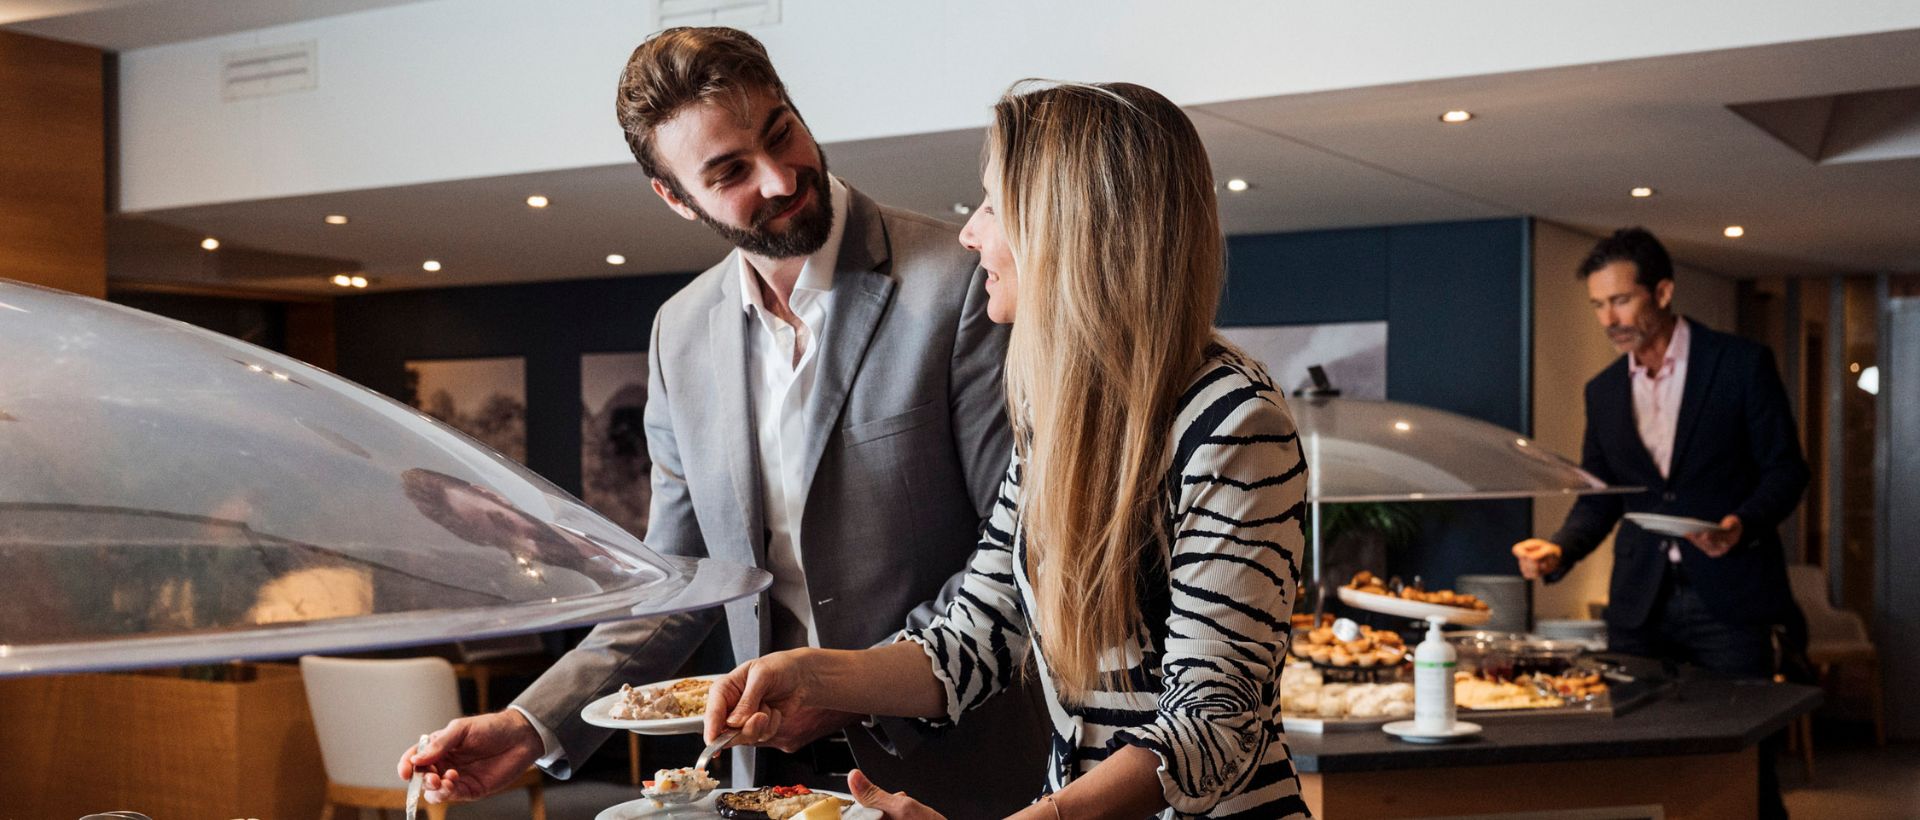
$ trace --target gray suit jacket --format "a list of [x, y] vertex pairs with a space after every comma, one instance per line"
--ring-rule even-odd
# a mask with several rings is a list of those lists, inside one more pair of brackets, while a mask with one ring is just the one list
[[[809, 413], [810, 489], [800, 528], [812, 615], [823, 647], [866, 648], [937, 614], [963, 574], [1008, 462], [1010, 443], [1001, 374], [1008, 334], [986, 318], [983, 273], [949, 224], [887, 208], [853, 190], [833, 283], [834, 299]], [[667, 301], [653, 324], [645, 429], [653, 463], [653, 493], [646, 542], [665, 553], [726, 559], [766, 568], [766, 542], [745, 354], [751, 318], [743, 312], [736, 251]], [[892, 759], [862, 730], [849, 731], [860, 765], [889, 790], [904, 789], [955, 816], [1003, 816], [1039, 795], [1045, 763], [1048, 726], [1032, 692], [1009, 692], [996, 707], [939, 736], [924, 736], [900, 722], [885, 723], [883, 735], [906, 760]], [[584, 761], [610, 734], [579, 719], [582, 706], [626, 683], [650, 682], [674, 674], [719, 621], [712, 611], [601, 624], [515, 702], [555, 732], [570, 762]], [[725, 615], [737, 663], [773, 651], [770, 600], [764, 595], [727, 605]], [[552, 774], [570, 775], [564, 762]]]

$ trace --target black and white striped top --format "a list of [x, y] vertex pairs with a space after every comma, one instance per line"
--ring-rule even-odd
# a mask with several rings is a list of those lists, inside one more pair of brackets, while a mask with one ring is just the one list
[[[1098, 690], [1082, 704], [1064, 703], [1049, 673], [1044, 651], [1035, 653], [1040, 680], [1048, 697], [1053, 737], [1048, 789], [1057, 791], [1128, 743], [1153, 750], [1162, 760], [1158, 775], [1173, 818], [1275, 818], [1308, 816], [1281, 727], [1279, 679], [1291, 633], [1289, 621], [1304, 545], [1306, 466], [1284, 399], [1258, 365], [1231, 350], [1215, 347], [1180, 403], [1171, 437], [1164, 493], [1169, 554], [1150, 555], [1142, 568], [1143, 626], [1131, 645], [1108, 652], [1102, 669], [1126, 676], [1134, 691]], [[940, 618], [903, 636], [923, 645], [947, 694], [947, 723], [1007, 687], [1031, 647], [1027, 621], [1036, 604], [1025, 566], [1026, 545], [1019, 526], [1021, 462], [1016, 454], [1001, 487], [999, 500], [956, 596]]]

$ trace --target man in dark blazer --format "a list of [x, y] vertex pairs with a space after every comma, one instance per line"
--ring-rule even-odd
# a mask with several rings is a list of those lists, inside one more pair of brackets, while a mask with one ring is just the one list
[[[1790, 594], [1778, 526], [1798, 503], [1809, 479], [1784, 387], [1769, 350], [1759, 344], [1713, 330], [1672, 312], [1674, 285], [1670, 258], [1655, 237], [1643, 229], [1629, 227], [1598, 243], [1578, 271], [1603, 330], [1623, 356], [1586, 384], [1582, 467], [1610, 484], [1648, 488], [1633, 495], [1588, 495], [1577, 502], [1561, 528], [1547, 539], [1527, 539], [1513, 547], [1524, 576], [1557, 581], [1601, 543], [1629, 511], [1716, 521], [1718, 529], [1681, 539], [1654, 533], [1628, 521], [1617, 532], [1606, 620], [1611, 651], [1691, 663], [1723, 674], [1765, 678], [1774, 674], [1773, 627], [1803, 633], [1802, 618]], [[1768, 754], [1763, 746], [1761, 780], [1763, 815], [1784, 816]]]
[[1647, 512], [1717, 521], [1720, 529], [1682, 539], [1656, 534], [1628, 521], [1618, 531], [1606, 618], [1611, 650], [1684, 661], [1729, 674], [1763, 677], [1773, 674], [1772, 627], [1800, 620], [1788, 587], [1778, 525], [1797, 506], [1808, 480], [1786, 393], [1770, 352], [1761, 345], [1708, 328], [1672, 312], [1674, 285], [1669, 257], [1651, 233], [1632, 227], [1599, 242], [1579, 270], [1600, 323], [1623, 356], [1586, 384], [1582, 466], [1609, 484], [1648, 487], [1642, 494], [1585, 496], [1575, 505], [1561, 528], [1548, 539], [1530, 539], [1514, 546], [1524, 575], [1556, 581], [1599, 545], [1627, 512]]

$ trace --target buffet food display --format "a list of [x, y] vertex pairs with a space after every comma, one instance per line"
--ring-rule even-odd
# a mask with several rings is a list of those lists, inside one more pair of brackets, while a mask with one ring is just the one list
[[[1481, 623], [1492, 613], [1488, 605], [1473, 595], [1404, 584], [1361, 571], [1339, 590], [1341, 604], [1371, 615], [1372, 626], [1330, 615], [1293, 615], [1290, 660], [1281, 677], [1282, 715], [1287, 731], [1313, 733], [1375, 729], [1414, 713], [1411, 652], [1402, 634], [1382, 625], [1381, 614], [1411, 619], [1439, 612], [1457, 624]], [[1547, 639], [1519, 633], [1456, 630], [1446, 636], [1459, 658], [1453, 695], [1457, 706], [1481, 718], [1506, 716], [1611, 715], [1615, 701], [1597, 662], [1583, 657], [1590, 648], [1584, 642]]]

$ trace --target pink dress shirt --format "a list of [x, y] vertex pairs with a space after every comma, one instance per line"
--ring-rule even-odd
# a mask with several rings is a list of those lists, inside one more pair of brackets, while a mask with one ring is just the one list
[[[1637, 358], [1629, 354], [1628, 361], [1636, 425], [1640, 438], [1663, 478], [1670, 478], [1670, 469], [1686, 375], [1690, 337], [1689, 325], [1684, 318], [1678, 318], [1657, 373], [1642, 366]], [[1668, 541], [1668, 559], [1675, 562], [1680, 560], [1678, 542]]]

